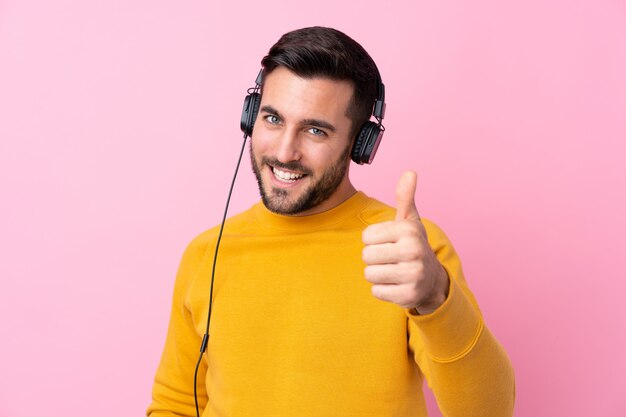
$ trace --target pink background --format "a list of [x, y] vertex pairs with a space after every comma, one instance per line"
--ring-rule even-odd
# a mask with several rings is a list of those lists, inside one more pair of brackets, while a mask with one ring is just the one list
[[[305, 4], [272, 0], [257, 3], [190, 1], [1, 0], [0, 5], [0, 334], [0, 416], [82, 416], [142, 415], [149, 402], [152, 381], [164, 340], [175, 271], [185, 245], [197, 233], [219, 222], [241, 138], [238, 124], [245, 90], [252, 85], [262, 56], [284, 31], [316, 24], [338, 27], [360, 41], [377, 61], [387, 88], [387, 133], [374, 165], [352, 169], [356, 186], [392, 204], [394, 186], [402, 170], [412, 168], [420, 174], [417, 199], [421, 214], [438, 222], [453, 240], [464, 261], [466, 273], [490, 327], [509, 352], [518, 378], [516, 416], [625, 416], [626, 330], [624, 323], [626, 207], [626, 5], [624, 1], [401, 1], [391, 2], [322, 0]], [[258, 199], [247, 160], [238, 181], [231, 214], [242, 210]]]

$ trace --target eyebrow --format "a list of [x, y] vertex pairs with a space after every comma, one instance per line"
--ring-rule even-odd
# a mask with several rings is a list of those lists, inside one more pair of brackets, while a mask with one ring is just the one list
[[[333, 132], [336, 132], [336, 128], [331, 124], [323, 120], [308, 118], [310, 119], [305, 119], [301, 121], [301, 125], [308, 126], [313, 126], [326, 129]], [[265, 105], [261, 107], [260, 111], [275, 115], [279, 117], [280, 119], [284, 119], [280, 112], [274, 108], [270, 105]]]

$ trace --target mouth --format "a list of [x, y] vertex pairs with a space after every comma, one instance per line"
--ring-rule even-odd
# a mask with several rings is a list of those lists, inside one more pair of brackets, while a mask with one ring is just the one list
[[289, 171], [270, 166], [275, 179], [282, 183], [288, 184], [292, 184], [305, 177], [307, 174]]

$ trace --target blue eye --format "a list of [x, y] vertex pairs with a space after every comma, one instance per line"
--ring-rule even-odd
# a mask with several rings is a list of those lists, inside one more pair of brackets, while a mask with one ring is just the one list
[[273, 124], [279, 124], [280, 122], [280, 120], [278, 116], [270, 114], [270, 115], [265, 116], [265, 119], [268, 123]]
[[318, 128], [313, 127], [307, 130], [312, 134], [316, 136], [325, 136], [326, 134], [324, 131]]

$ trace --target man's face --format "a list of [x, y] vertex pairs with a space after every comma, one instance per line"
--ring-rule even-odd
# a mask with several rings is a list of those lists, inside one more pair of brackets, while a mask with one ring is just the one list
[[348, 81], [337, 81], [324, 78], [303, 79], [283, 67], [278, 67], [265, 77], [259, 113], [256, 119], [251, 141], [251, 159], [263, 202], [268, 209], [276, 213], [292, 215], [305, 215], [318, 213], [333, 208], [351, 196], [355, 191], [348, 178], [351, 144], [351, 121], [346, 114], [354, 89]]

